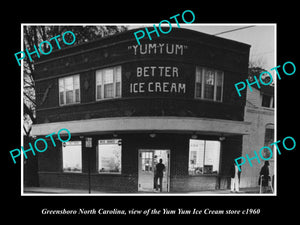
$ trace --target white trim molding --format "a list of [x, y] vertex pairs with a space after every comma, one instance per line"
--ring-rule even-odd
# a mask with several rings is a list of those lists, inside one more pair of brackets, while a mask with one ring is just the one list
[[226, 134], [237, 134], [242, 135], [249, 134], [251, 122], [227, 120], [204, 118], [180, 117], [114, 117], [110, 118], [101, 118], [84, 120], [68, 121], [57, 122], [38, 124], [34, 124], [32, 128], [31, 135], [34, 136], [47, 135], [58, 131], [63, 128], [68, 129], [72, 135], [87, 133], [92, 134], [97, 134], [113, 132], [151, 131], [162, 132], [190, 132]]

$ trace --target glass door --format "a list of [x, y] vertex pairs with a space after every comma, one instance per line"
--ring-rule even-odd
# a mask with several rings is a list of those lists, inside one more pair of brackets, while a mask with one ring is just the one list
[[153, 169], [154, 163], [153, 165], [154, 152], [152, 151], [144, 150], [140, 150], [139, 153], [139, 174], [138, 172], [139, 179], [138, 177], [139, 183], [138, 190], [141, 191], [153, 191], [154, 185], [154, 167]]
[[[146, 149], [140, 149], [139, 152], [139, 157], [138, 180], [138, 191], [150, 192], [154, 192], [155, 190], [155, 186], [154, 184], [155, 180], [156, 166], [160, 161], [161, 160], [165, 168], [163, 172], [162, 185], [162, 192], [169, 192], [169, 183], [170, 177], [169, 179], [170, 169], [170, 150], [162, 150], [150, 149], [144, 150]], [[157, 182], [159, 186], [160, 184], [160, 179], [157, 179]]]

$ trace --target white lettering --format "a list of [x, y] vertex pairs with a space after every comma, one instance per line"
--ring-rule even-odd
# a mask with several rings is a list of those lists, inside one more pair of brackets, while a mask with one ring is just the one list
[[177, 83], [171, 82], [173, 83], [167, 82], [150, 82], [144, 83], [146, 82], [141, 82], [139, 83], [131, 83], [130, 86], [130, 93], [155, 93], [178, 93], [185, 94], [186, 92], [186, 84], [184, 83]]
[[144, 67], [144, 77], [148, 77], [150, 75], [148, 74], [147, 74], [149, 67]]
[[[156, 82], [155, 85], [155, 92], [162, 92], [161, 91], [161, 84], [158, 82]], [[158, 90], [159, 88], [159, 91]]]
[[152, 44], [148, 44], [134, 45], [128, 46], [128, 49], [133, 49], [134, 56], [135, 55], [144, 55], [149, 54], [147, 55], [155, 54], [153, 55], [159, 54], [178, 55], [183, 55], [184, 53], [184, 49], [188, 49], [186, 45], [179, 44], [161, 43], [154, 43]]
[[169, 84], [168, 82], [163, 82], [163, 92], [169, 92], [169, 90], [167, 88]]
[[153, 82], [149, 82], [148, 85], [148, 92], [153, 92], [153, 89], [151, 88], [150, 87], [151, 84], [153, 87]]
[[154, 75], [154, 69], [157, 67], [155, 66], [151, 66], [152, 72], [151, 74], [153, 78]]
[[186, 90], [185, 88], [186, 86], [187, 85], [180, 83], [178, 85], [178, 92], [179, 94], [181, 89], [182, 89], [184, 94]]
[[181, 50], [180, 55], [183, 55], [183, 45], [180, 45], [176, 44], [175, 54], [177, 55], [177, 51], [178, 49]]
[[175, 92], [176, 93], [177, 92], [177, 88], [176, 83], [172, 83], [171, 87], [170, 92]]
[[160, 70], [160, 77], [162, 77], [162, 71], [164, 68], [165, 67], [160, 67], [162, 66], [158, 67]]
[[174, 73], [175, 75], [176, 73], [176, 77], [178, 77], [178, 68], [177, 67], [173, 67], [173, 77], [175, 77]]
[[156, 44], [149, 44], [149, 49], [148, 47], [149, 51], [148, 54], [151, 54], [151, 50], [154, 49], [154, 54], [156, 54], [156, 48], [157, 48]]
[[140, 45], [134, 45], [132, 46], [134, 49], [134, 55], [138, 54], [137, 53], [137, 51], [136, 51], [138, 46]]
[[165, 77], [171, 77], [171, 74], [168, 73], [171, 68], [172, 67], [165, 67]]
[[143, 68], [141, 67], [137, 67], [137, 77], [141, 77], [142, 76], [142, 72]]

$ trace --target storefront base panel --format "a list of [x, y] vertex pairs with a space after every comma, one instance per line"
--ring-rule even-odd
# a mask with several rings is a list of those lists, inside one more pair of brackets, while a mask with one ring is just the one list
[[172, 178], [171, 181], [171, 188], [172, 192], [191, 192], [207, 190], [213, 190], [218, 189], [218, 177], [216, 176], [183, 176], [181, 177]]
[[[131, 175], [126, 176], [114, 175], [105, 175], [91, 174], [90, 183], [91, 190], [107, 192], [121, 192], [126, 193], [137, 192], [137, 177], [129, 176]], [[89, 181], [88, 174], [82, 173], [84, 174], [66, 173], [39, 172], [40, 187], [54, 187], [58, 188], [79, 189], [89, 189]]]
[[[182, 193], [202, 191], [221, 189], [228, 189], [230, 185], [230, 179], [225, 177], [221, 178], [217, 176], [179, 176], [171, 178], [171, 182], [170, 193]], [[127, 175], [123, 176], [119, 175], [105, 175], [91, 174], [91, 190], [107, 192], [108, 193], [138, 193], [138, 178], [133, 176]], [[89, 186], [88, 174], [65, 173], [45, 172], [39, 172], [40, 187], [53, 187], [57, 188], [78, 189], [83, 189], [87, 190]]]

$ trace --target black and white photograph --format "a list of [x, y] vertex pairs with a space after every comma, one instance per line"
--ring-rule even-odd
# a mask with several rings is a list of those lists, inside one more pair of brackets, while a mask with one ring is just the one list
[[[30, 149], [29, 142], [33, 146], [23, 158], [23, 194], [88, 194], [99, 195], [128, 194], [215, 195], [276, 194], [276, 155], [270, 157], [269, 149], [263, 149], [258, 158], [247, 161], [246, 154], [251, 158], [264, 146], [268, 146], [275, 141], [274, 132], [276, 121], [274, 114], [276, 93], [274, 71], [260, 77], [261, 73], [276, 67], [276, 24], [184, 24], [165, 23], [158, 26], [152, 24], [118, 25], [102, 24], [96, 25], [86, 24], [62, 25], [22, 24], [22, 32], [27, 54], [20, 53], [17, 57], [26, 56], [22, 61], [24, 81], [23, 85], [24, 149]], [[241, 168], [235, 167], [235, 158], [245, 159]], [[262, 173], [262, 161], [269, 163]], [[255, 83], [253, 77], [260, 78], [262, 83]], [[70, 133], [60, 132], [59, 129], [67, 129]]]
[[237, 222], [271, 223], [278, 218], [290, 218], [297, 216], [297, 191], [298, 153], [296, 148], [297, 134], [297, 47], [296, 6], [284, 3], [265, 6], [254, 2], [235, 4], [215, 2], [197, 7], [177, 6], [175, 2], [167, 7], [153, 4], [138, 3], [125, 7], [115, 3], [114, 7], [99, 2], [91, 5], [84, 1], [75, 7], [59, 5], [42, 3], [33, 8], [33, 3], [17, 7], [24, 13], [14, 12], [9, 8], [2, 18], [3, 26], [1, 38], [3, 50], [2, 102], [3, 140], [2, 180], [3, 216], [11, 219], [22, 218], [24, 223], [47, 222], [63, 223], [65, 218], [70, 223], [76, 222], [109, 223], [166, 223], [205, 223], [214, 224], [214, 220]]

